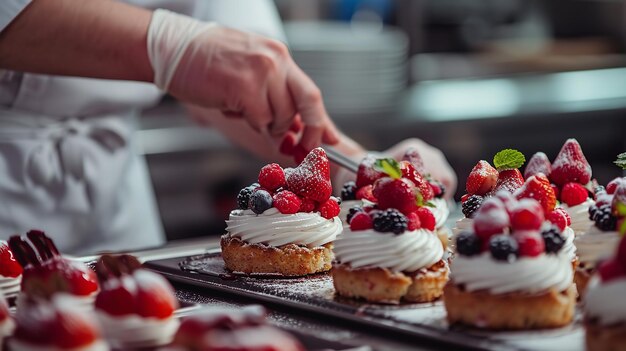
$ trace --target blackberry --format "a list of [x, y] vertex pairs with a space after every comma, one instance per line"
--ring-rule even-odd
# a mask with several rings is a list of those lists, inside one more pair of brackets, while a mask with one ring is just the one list
[[597, 214], [598, 209], [596, 205], [594, 204], [588, 208], [589, 219], [592, 221], [596, 221], [594, 219], [596, 212]]
[[497, 260], [512, 262], [516, 259], [519, 253], [518, 243], [511, 235], [503, 234], [491, 236], [489, 243], [489, 249], [493, 258]]
[[355, 182], [351, 181], [345, 183], [341, 191], [341, 199], [346, 201], [349, 200], [356, 200], [356, 196], [357, 188]]
[[387, 209], [387, 210], [375, 212], [373, 216], [373, 227], [375, 231], [382, 232], [392, 232], [395, 234], [400, 234], [404, 232], [407, 228], [407, 218], [402, 213], [395, 209]]
[[616, 229], [617, 225], [617, 218], [614, 216], [612, 214], [611, 204], [604, 204], [597, 208], [593, 215], [591, 219], [594, 221], [597, 228], [603, 231], [612, 231]]
[[237, 200], [238, 208], [244, 210], [251, 208], [249, 207], [250, 197], [254, 191], [259, 185], [255, 183], [251, 185], [240, 190], [239, 195], [238, 193]]
[[473, 256], [481, 253], [481, 241], [479, 237], [472, 232], [464, 231], [459, 234], [456, 239], [456, 249], [459, 254], [466, 256]]
[[359, 206], [355, 206], [351, 208], [350, 208], [346, 217], [347, 224], [348, 223], [349, 223], [356, 213], [360, 212], [364, 212], [363, 208]]
[[264, 190], [258, 190], [254, 192], [250, 197], [249, 206], [252, 211], [257, 214], [260, 214], [272, 207], [273, 203], [272, 197], [268, 191]]
[[545, 249], [546, 253], [556, 253], [561, 250], [565, 243], [565, 238], [563, 237], [558, 229], [553, 227], [547, 230], [544, 230], [541, 234], [543, 238], [545, 245]]
[[481, 196], [477, 195], [471, 195], [462, 205], [462, 211], [466, 218], [473, 218], [474, 213], [477, 211], [482, 204], [484, 200], [485, 199]]

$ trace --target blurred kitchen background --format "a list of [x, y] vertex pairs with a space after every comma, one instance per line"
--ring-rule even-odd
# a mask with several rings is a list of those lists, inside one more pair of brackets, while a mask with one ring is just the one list
[[[617, 154], [626, 150], [626, 0], [387, 0], [276, 0], [277, 5], [284, 22], [287, 39], [294, 58], [322, 89], [329, 112], [343, 131], [372, 150], [383, 150], [406, 138], [418, 137], [442, 149], [459, 176], [458, 200], [464, 188], [466, 174], [479, 159], [490, 159], [502, 148], [517, 148], [529, 158], [536, 151], [545, 151], [552, 160], [568, 137], [577, 137], [593, 168], [594, 176], [603, 184], [621, 173], [612, 163]], [[235, 206], [235, 197], [240, 188], [254, 181], [263, 162], [232, 146], [224, 137], [209, 129], [196, 128], [173, 99], [165, 98], [159, 106], [146, 112], [140, 136], [149, 165], [162, 217], [169, 239], [222, 233], [227, 212]]]

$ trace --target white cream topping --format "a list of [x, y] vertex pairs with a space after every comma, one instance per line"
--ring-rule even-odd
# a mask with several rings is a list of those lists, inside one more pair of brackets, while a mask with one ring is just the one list
[[142, 317], [138, 315], [116, 316], [112, 316], [97, 309], [96, 314], [98, 319], [103, 328], [105, 337], [113, 347], [124, 349], [131, 347], [150, 347], [161, 346], [171, 343], [180, 323], [178, 319], [174, 318], [158, 319], [156, 318]]
[[594, 222], [589, 219], [589, 215], [588, 211], [590, 206], [591, 206], [595, 203], [590, 197], [586, 201], [578, 205], [571, 207], [564, 203], [561, 203], [561, 207], [570, 215], [571, 219], [571, 224], [570, 226], [574, 231], [576, 235], [580, 235], [584, 233], [592, 226], [593, 226]]
[[13, 332], [15, 328], [15, 323], [9, 316], [2, 321], [0, 323], [0, 342], [1, 344], [3, 338], [12, 335]]
[[96, 341], [89, 345], [77, 348], [67, 349], [54, 346], [47, 346], [37, 345], [13, 339], [8, 342], [11, 350], [28, 351], [107, 351], [111, 349], [108, 346], [104, 341], [100, 340]]
[[386, 268], [396, 272], [412, 272], [429, 267], [443, 258], [443, 246], [434, 232], [423, 229], [405, 232], [399, 235], [391, 233], [381, 233], [373, 230], [351, 231], [348, 227], [337, 239], [334, 244], [334, 253], [338, 262], [351, 265], [352, 268], [362, 268], [373, 267]]
[[226, 222], [229, 235], [251, 244], [264, 244], [276, 247], [288, 244], [293, 244], [311, 247], [321, 246], [334, 241], [338, 235], [342, 232], [343, 228], [339, 216], [329, 220], [324, 218], [318, 213], [306, 213], [282, 214], [275, 208], [271, 208], [258, 215], [249, 210], [235, 210], [231, 212], [229, 218]]
[[446, 200], [442, 198], [435, 198], [430, 201], [435, 207], [427, 207], [433, 214], [435, 218], [436, 222], [436, 228], [442, 228], [449, 217], [450, 211], [448, 204]]
[[13, 297], [17, 295], [20, 290], [21, 285], [22, 275], [15, 278], [0, 276], [0, 292], [6, 297]]
[[611, 231], [605, 232], [600, 230], [594, 225], [584, 234], [576, 237], [575, 242], [580, 262], [585, 264], [586, 268], [593, 268], [601, 260], [613, 254], [619, 244], [620, 236], [617, 231]]
[[575, 234], [572, 228], [570, 227], [566, 227], [562, 233], [562, 234], [565, 239], [565, 243], [560, 253], [561, 254], [567, 255], [570, 259], [570, 260], [574, 260], [576, 257], [577, 249], [574, 243], [575, 238]]
[[493, 294], [502, 294], [514, 292], [537, 293], [543, 292], [552, 288], [562, 291], [570, 287], [573, 282], [573, 269], [571, 261], [567, 255], [559, 254], [542, 254], [536, 257], [522, 257], [511, 263], [494, 260], [489, 252], [485, 252], [479, 255], [470, 257], [458, 255], [451, 264], [451, 279], [456, 285], [464, 284], [467, 291], [487, 290]]
[[609, 325], [626, 322], [626, 304], [622, 302], [626, 294], [626, 277], [616, 279], [605, 283], [601, 282], [598, 276], [594, 276], [591, 280], [584, 298], [584, 308], [587, 315], [592, 318], [597, 318], [600, 325]]
[[347, 221], [347, 216], [349, 212], [350, 209], [355, 206], [362, 206], [364, 201], [360, 200], [345, 200], [347, 201], [342, 201], [342, 202], [340, 206], [340, 212], [339, 217], [341, 220], [343, 224], [344, 228], [349, 226], [348, 222]]
[[455, 222], [455, 227], [451, 230], [453, 231], [453, 235], [456, 236], [462, 232], [465, 231], [473, 231], [473, 219], [464, 217]]

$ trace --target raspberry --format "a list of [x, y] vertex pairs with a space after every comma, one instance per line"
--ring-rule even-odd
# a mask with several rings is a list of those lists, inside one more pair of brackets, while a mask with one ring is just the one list
[[530, 231], [528, 232], [519, 232], [515, 233], [514, 237], [518, 244], [518, 248], [519, 256], [535, 257], [539, 255], [544, 252], [545, 248], [544, 239], [538, 232]]
[[302, 198], [300, 207], [298, 211], [299, 212], [312, 212], [316, 210], [317, 205], [315, 201], [308, 199], [303, 199]]
[[543, 237], [545, 249], [546, 253], [552, 253], [556, 254], [562, 249], [565, 243], [565, 239], [559, 231], [555, 228], [551, 228], [541, 232], [541, 236]]
[[489, 241], [489, 249], [493, 258], [497, 260], [504, 261], [512, 262], [517, 258], [519, 254], [519, 250], [517, 241], [511, 236], [506, 234], [499, 234], [491, 237]]
[[434, 231], [436, 226], [436, 220], [432, 211], [425, 207], [419, 207], [416, 212], [419, 218], [421, 225], [422, 228], [432, 231]]
[[416, 230], [420, 228], [421, 226], [420, 218], [416, 212], [412, 212], [407, 215], [407, 222], [408, 220], [407, 229], [410, 231]]
[[534, 199], [523, 199], [513, 206], [510, 217], [511, 225], [514, 230], [537, 230], [542, 226], [544, 219], [543, 209], [542, 209], [540, 204]]
[[616, 259], [610, 259], [606, 261], [599, 265], [598, 271], [603, 282], [608, 282], [615, 279], [626, 276], [626, 267]]
[[374, 196], [372, 192], [374, 186], [370, 184], [359, 189], [356, 194], [356, 199], [360, 200], [364, 199], [369, 201], [372, 202], [377, 202], [377, 200], [375, 196]]
[[355, 207], [350, 208], [346, 217], [347, 224], [348, 223], [350, 223], [352, 218], [358, 213], [360, 212], [364, 212], [364, 210], [362, 207], [358, 206], [353, 206]]
[[474, 231], [484, 242], [487, 242], [492, 235], [502, 233], [510, 224], [509, 216], [502, 202], [496, 198], [490, 198], [485, 201], [474, 217], [473, 225]]
[[546, 220], [547, 220], [559, 228], [560, 231], [566, 230], [564, 229], [571, 224], [571, 219], [568, 213], [564, 209], [560, 208], [556, 208], [555, 210], [546, 215]]
[[284, 190], [277, 193], [273, 196], [273, 204], [276, 209], [281, 213], [286, 214], [292, 214], [297, 213], [300, 208], [302, 201], [297, 195], [292, 192], [287, 190]]
[[585, 187], [577, 183], [570, 182], [564, 185], [561, 191], [561, 201], [565, 203], [569, 206], [572, 207], [582, 203], [588, 198], [588, 193]]
[[273, 203], [272, 197], [268, 191], [262, 190], [255, 190], [250, 197], [249, 207], [254, 213], [259, 214], [263, 213], [268, 209], [272, 207]]
[[285, 174], [281, 166], [276, 163], [271, 163], [261, 168], [259, 173], [258, 180], [261, 186], [271, 191], [275, 190], [286, 185]]
[[442, 198], [445, 194], [445, 186], [440, 182], [435, 180], [431, 180], [430, 183], [431, 189], [432, 187], [433, 193], [435, 198]]
[[480, 238], [472, 232], [466, 231], [459, 234], [456, 239], [456, 249], [459, 254], [466, 256], [472, 256], [480, 254], [482, 244]]
[[406, 216], [399, 211], [395, 209], [386, 209], [386, 210], [377, 212], [373, 214], [373, 227], [375, 231], [382, 232], [392, 232], [395, 234], [400, 234], [404, 232], [407, 228], [407, 220]]
[[[596, 209], [590, 219], [594, 221], [597, 228], [603, 231], [612, 231], [616, 230], [617, 224], [617, 218], [612, 214], [612, 210], [611, 205], [607, 204], [596, 208]], [[592, 211], [590, 207], [590, 213]]]
[[237, 200], [238, 208], [244, 210], [249, 209], [250, 196], [251, 196], [254, 191], [257, 187], [253, 185], [251, 185], [242, 189], [241, 189], [237, 197]]
[[353, 231], [365, 230], [370, 229], [373, 227], [373, 223], [372, 219], [369, 214], [368, 214], [364, 212], [357, 212], [352, 218], [350, 222], [350, 229]]
[[318, 209], [322, 217], [327, 219], [331, 219], [338, 216], [340, 212], [340, 207], [336, 200], [335, 199], [331, 197], [324, 203], [320, 205]]
[[471, 195], [466, 201], [462, 203], [462, 211], [466, 218], [473, 218], [475, 212], [479, 209], [485, 199], [482, 196], [478, 195]]
[[355, 182], [351, 181], [345, 183], [341, 191], [341, 199], [345, 201], [352, 200], [356, 200], [356, 196], [357, 188]]

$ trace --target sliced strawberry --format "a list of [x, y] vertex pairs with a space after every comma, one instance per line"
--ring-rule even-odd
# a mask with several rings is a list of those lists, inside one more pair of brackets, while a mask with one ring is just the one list
[[480, 160], [474, 167], [470, 173], [467, 180], [466, 187], [467, 192], [471, 195], [484, 195], [493, 190], [496, 185], [498, 178], [498, 171], [487, 162], [488, 161]]
[[549, 176], [551, 172], [551, 164], [546, 154], [542, 152], [537, 152], [532, 156], [527, 165], [524, 172], [524, 177], [528, 178], [539, 173], [546, 175], [544, 176]]
[[412, 164], [413, 167], [421, 174], [425, 174], [425, 168], [423, 160], [418, 150], [414, 148], [410, 148], [405, 151], [404, 157], [403, 155], [402, 161], [407, 161]]
[[519, 169], [508, 169], [500, 171], [498, 175], [498, 179], [495, 187], [492, 192], [496, 193], [500, 191], [506, 191], [510, 193], [514, 193], [517, 189], [521, 188], [524, 183], [524, 179]]
[[382, 210], [390, 208], [395, 208], [404, 214], [408, 214], [417, 210], [416, 188], [412, 182], [405, 178], [395, 179], [388, 177], [377, 180], [373, 189], [373, 194], [378, 201], [378, 207]]
[[287, 185], [289, 190], [302, 198], [310, 199], [320, 203], [325, 202], [330, 196], [332, 192], [332, 187], [330, 179], [330, 164], [325, 152], [322, 148], [316, 148], [309, 153], [300, 165], [287, 174]]
[[588, 197], [588, 193], [586, 188], [580, 184], [571, 182], [564, 185], [561, 191], [561, 201], [571, 207], [578, 205], [586, 201]]
[[360, 200], [364, 199], [374, 203], [378, 201], [377, 200], [376, 198], [373, 194], [373, 185], [371, 184], [363, 187], [358, 190], [356, 194], [356, 200]]
[[579, 144], [576, 139], [567, 139], [552, 165], [552, 171], [550, 175], [550, 180], [560, 187], [570, 182], [575, 182], [585, 185], [591, 180], [592, 172], [591, 168], [585, 157]]
[[376, 161], [376, 158], [370, 155], [368, 155], [363, 159], [359, 165], [356, 179], [356, 183], [357, 189], [368, 185], [372, 185], [376, 180], [382, 178], [384, 175], [384, 173], [379, 171], [374, 168], [374, 165]]
[[331, 197], [324, 203], [320, 205], [318, 209], [322, 217], [328, 219], [333, 219], [333, 218], [338, 216], [340, 212], [340, 207], [338, 203], [335, 199]]
[[423, 228], [427, 230], [434, 231], [436, 227], [436, 220], [432, 211], [425, 207], [419, 207], [415, 213], [418, 215], [421, 226]]
[[548, 179], [541, 174], [538, 174], [530, 177], [522, 187], [516, 192], [516, 196], [518, 199], [527, 198], [531, 198], [537, 200], [541, 205], [546, 214], [553, 211], [556, 205], [556, 197]]
[[416, 170], [412, 164], [407, 161], [401, 161], [400, 165], [402, 172], [402, 177], [406, 178], [412, 181], [419, 191], [422, 196], [423, 201], [431, 201], [434, 197], [434, 193], [432, 188], [429, 182]]
[[0, 240], [0, 276], [6, 277], [15, 278], [21, 275], [23, 271], [22, 266], [18, 263], [8, 245], [7, 242]]

